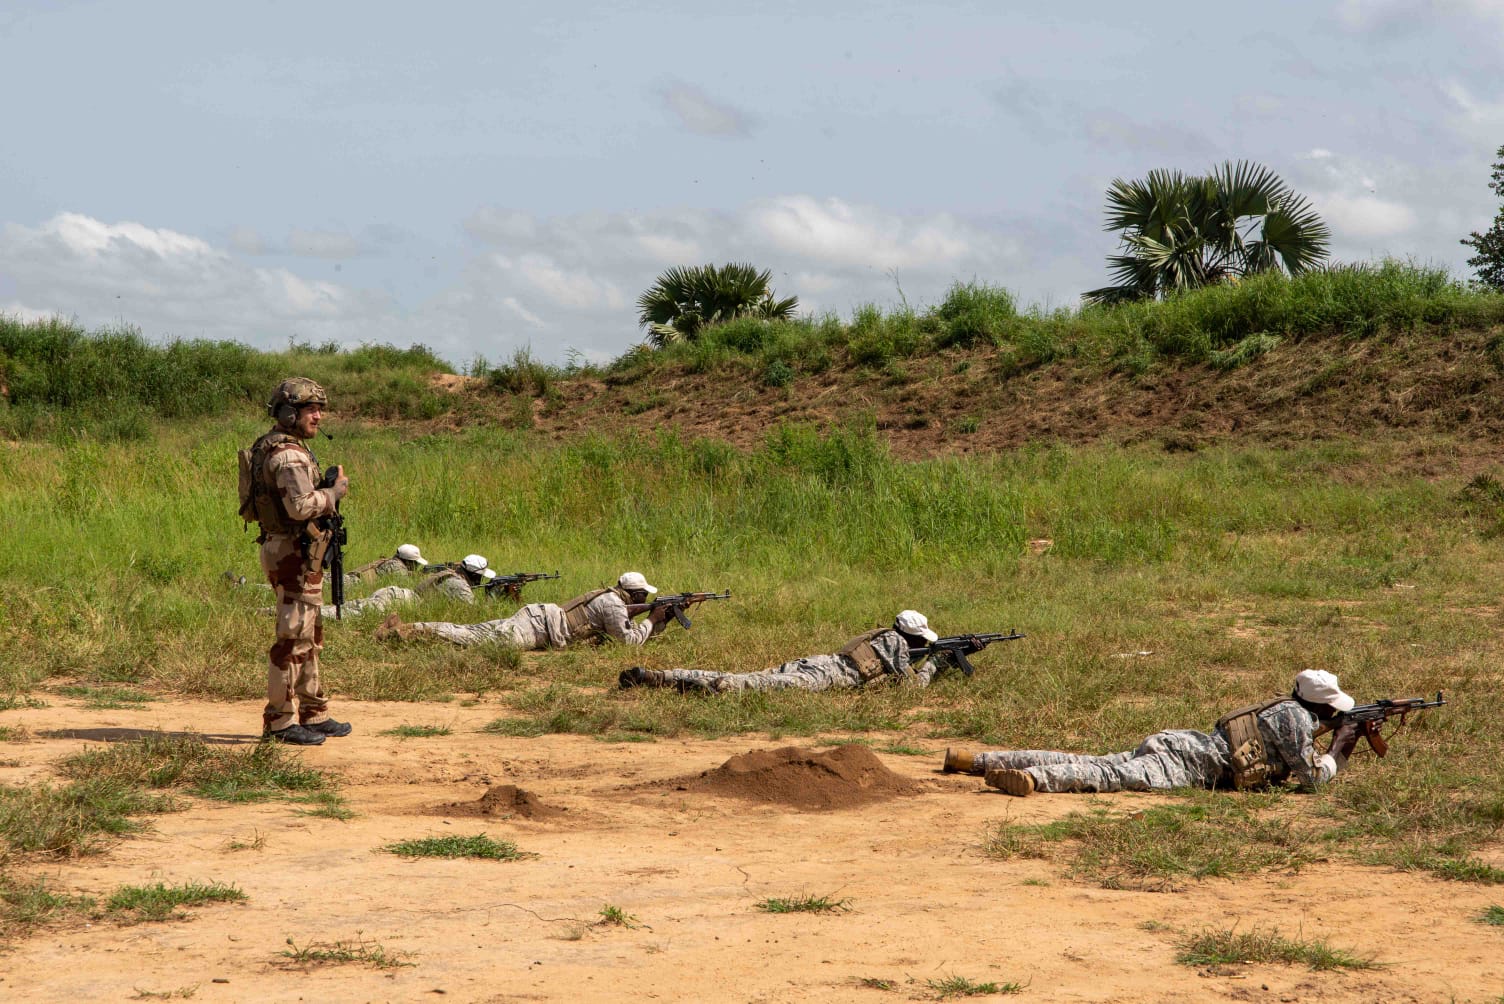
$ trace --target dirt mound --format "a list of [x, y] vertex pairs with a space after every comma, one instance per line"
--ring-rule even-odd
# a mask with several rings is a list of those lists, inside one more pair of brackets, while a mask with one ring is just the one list
[[718, 767], [675, 785], [680, 789], [808, 810], [824, 810], [848, 808], [920, 793], [925, 787], [890, 771], [865, 745], [849, 744], [822, 751], [796, 747], [752, 751], [731, 758]]
[[560, 817], [569, 811], [565, 808], [546, 805], [533, 794], [512, 785], [501, 785], [489, 789], [478, 799], [473, 801], [447, 803], [436, 806], [430, 811], [436, 815], [471, 817], [511, 817], [527, 819], [548, 819]]

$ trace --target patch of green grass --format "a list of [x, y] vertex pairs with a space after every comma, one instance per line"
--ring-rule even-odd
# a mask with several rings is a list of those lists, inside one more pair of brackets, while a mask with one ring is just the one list
[[103, 778], [80, 781], [63, 787], [41, 784], [13, 788], [0, 786], [0, 841], [14, 851], [41, 853], [56, 857], [70, 857], [98, 852], [103, 836], [136, 832], [144, 827], [131, 816], [175, 811], [182, 806], [168, 796], [152, 795], [119, 780]]
[[144, 704], [157, 700], [155, 696], [139, 691], [123, 687], [75, 685], [58, 688], [59, 694], [84, 700], [86, 709], [97, 710], [113, 710], [139, 707]]
[[451, 735], [451, 730], [449, 726], [429, 725], [409, 725], [405, 724], [377, 733], [381, 735], [394, 736], [401, 738], [424, 738]]
[[160, 922], [180, 916], [177, 908], [215, 902], [238, 902], [247, 900], [246, 895], [236, 886], [215, 882], [211, 883], [187, 883], [176, 885], [160, 883], [144, 886], [122, 886], [110, 895], [105, 905], [110, 912], [131, 914], [137, 921]]
[[754, 907], [765, 912], [778, 914], [797, 913], [833, 913], [850, 911], [851, 900], [805, 894], [790, 897], [774, 897], [756, 903]]
[[355, 817], [356, 813], [346, 805], [344, 799], [338, 792], [323, 790], [296, 797], [291, 800], [297, 804], [314, 806], [313, 808], [296, 810], [298, 815], [321, 818], [327, 818], [346, 821]]
[[23, 726], [0, 726], [0, 742], [26, 742], [30, 737], [30, 732]]
[[52, 892], [42, 878], [32, 882], [21, 882], [0, 876], [0, 935], [9, 932], [25, 932], [72, 913], [87, 913], [93, 909], [94, 901], [88, 897]]
[[856, 985], [863, 988], [890, 991], [897, 989], [897, 983], [893, 980], [871, 977], [864, 977], [855, 980]]
[[1369, 970], [1379, 967], [1371, 958], [1358, 957], [1348, 950], [1330, 947], [1323, 939], [1302, 940], [1285, 938], [1274, 931], [1251, 931], [1247, 932], [1207, 930], [1184, 936], [1177, 944], [1179, 951], [1175, 960], [1183, 965], [1199, 966], [1233, 964], [1274, 963], [1308, 966], [1311, 970]]
[[483, 834], [463, 837], [457, 836], [432, 837], [401, 841], [385, 846], [383, 850], [405, 857], [476, 858], [508, 861], [533, 856], [529, 853], [520, 851], [512, 841], [494, 839]]
[[1025, 985], [1015, 982], [977, 982], [955, 974], [944, 978], [927, 980], [925, 985], [935, 992], [937, 998], [942, 1000], [954, 997], [1014, 994], [1022, 993]]
[[599, 913], [600, 919], [597, 923], [603, 926], [617, 926], [632, 929], [641, 926], [636, 916], [628, 914], [620, 908], [609, 904], [602, 907]]
[[291, 937], [285, 940], [289, 948], [281, 953], [283, 957], [302, 964], [340, 964], [357, 963], [383, 969], [390, 969], [414, 966], [412, 962], [405, 960], [408, 953], [390, 952], [377, 942], [365, 939], [358, 934], [355, 940], [337, 940], [333, 942], [310, 942], [302, 947], [297, 946]]
[[1504, 926], [1504, 907], [1497, 905], [1492, 905], [1480, 913], [1477, 919], [1481, 923], [1493, 926]]
[[1062, 819], [1043, 825], [1023, 825], [1005, 821], [991, 825], [983, 838], [984, 852], [995, 857], [1047, 858], [1062, 855], [1068, 859], [1068, 874], [1110, 888], [1174, 889], [1182, 880], [1232, 876], [1272, 868], [1298, 870], [1314, 852], [1299, 828], [1267, 811], [1282, 797], [1278, 793], [1236, 796], [1213, 792], [1184, 792], [1185, 803], [1155, 806], [1127, 813], [1102, 810], [1072, 813]]
[[11, 695], [0, 696], [0, 711], [5, 711], [19, 709], [40, 709], [48, 706], [46, 701], [26, 695]]
[[265, 742], [243, 747], [213, 745], [194, 734], [170, 734], [158, 732], [136, 740], [118, 742], [69, 757], [59, 765], [65, 776], [81, 779], [107, 779], [148, 788], [183, 787], [193, 794], [218, 801], [242, 803], [289, 797], [293, 794], [325, 790], [332, 783], [321, 771], [305, 766], [299, 755], [278, 743]]

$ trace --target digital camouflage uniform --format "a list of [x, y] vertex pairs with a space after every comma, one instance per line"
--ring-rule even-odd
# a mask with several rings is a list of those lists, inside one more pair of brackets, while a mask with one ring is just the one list
[[473, 624], [459, 624], [444, 622], [419, 622], [404, 626], [404, 636], [431, 635], [462, 646], [497, 641], [524, 650], [544, 650], [592, 640], [614, 639], [628, 645], [640, 646], [650, 637], [663, 629], [664, 622], [642, 621], [634, 624], [628, 613], [626, 592], [614, 588], [593, 591], [562, 604], [538, 603], [524, 605], [509, 617]]
[[[417, 603], [419, 596], [414, 590], [399, 586], [386, 586], [375, 591], [369, 596], [346, 601], [339, 613], [340, 618], [356, 617], [365, 613], [382, 611], [396, 605]], [[324, 604], [321, 608], [321, 615], [326, 618], [335, 618], [336, 610], [333, 604]]]
[[716, 693], [747, 690], [801, 689], [811, 691], [860, 687], [875, 679], [907, 681], [920, 686], [927, 686], [937, 670], [933, 660], [923, 659], [917, 667], [911, 663], [908, 644], [898, 631], [890, 628], [867, 633], [851, 641], [839, 653], [807, 656], [759, 672], [734, 673], [678, 668], [646, 673], [638, 685], [671, 687], [682, 690], [699, 690]]
[[328, 720], [328, 702], [320, 683], [318, 656], [323, 644], [321, 609], [323, 590], [323, 568], [305, 556], [304, 539], [310, 520], [334, 513], [336, 500], [333, 489], [316, 489], [321, 475], [314, 455], [299, 439], [275, 429], [257, 443], [265, 452], [260, 474], [263, 487], [278, 511], [274, 520], [262, 520], [261, 565], [276, 596], [276, 640], [268, 655], [268, 701], [263, 713], [264, 730], [279, 731], [293, 724], [316, 724]]
[[[1210, 733], [1188, 730], [1163, 731], [1150, 736], [1134, 751], [1095, 756], [1036, 750], [986, 752], [976, 755], [973, 768], [978, 773], [996, 769], [1024, 769], [1032, 778], [1037, 792], [1100, 792], [1165, 790], [1186, 787], [1209, 789], [1232, 781], [1228, 735], [1220, 728]], [[1317, 754], [1314, 741], [1319, 719], [1294, 700], [1285, 700], [1258, 713], [1258, 731], [1263, 742], [1270, 784], [1293, 778], [1304, 791], [1332, 780], [1340, 766], [1330, 755]]]

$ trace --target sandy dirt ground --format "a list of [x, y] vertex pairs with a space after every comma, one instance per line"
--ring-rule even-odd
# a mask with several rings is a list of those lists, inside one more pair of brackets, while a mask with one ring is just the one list
[[[779, 804], [791, 788], [776, 784], [766, 800], [730, 797], [701, 775], [744, 753], [787, 745], [752, 737], [611, 745], [576, 735], [521, 739], [478, 733], [498, 708], [342, 702], [335, 709], [357, 725], [354, 736], [301, 753], [308, 763], [339, 774], [353, 820], [303, 817], [289, 804], [230, 805], [194, 800], [187, 811], [152, 818], [149, 832], [113, 842], [105, 854], [64, 862], [11, 859], [6, 868], [19, 877], [44, 876], [53, 888], [104, 896], [123, 883], [225, 882], [244, 890], [247, 902], [192, 908], [186, 920], [125, 926], [108, 919], [44, 930], [0, 953], [0, 1001], [114, 1001], [179, 992], [197, 1001], [863, 1001], [937, 999], [930, 982], [951, 977], [1025, 984], [1017, 999], [1044, 1001], [1494, 1001], [1504, 994], [1504, 932], [1474, 919], [1501, 898], [1497, 890], [1333, 862], [1293, 875], [1195, 883], [1178, 892], [1113, 891], [1070, 882], [1053, 863], [989, 859], [980, 848], [988, 824], [999, 819], [1046, 821], [1089, 804], [1076, 795], [1009, 799], [972, 778], [938, 774], [939, 756], [876, 755], [893, 775], [852, 808], [817, 810]], [[55, 760], [88, 745], [150, 729], [199, 732], [215, 742], [252, 743], [260, 709], [245, 703], [160, 702], [140, 710], [90, 711], [57, 697], [50, 708], [6, 711], [0, 724], [27, 727], [31, 740], [0, 745], [0, 784], [52, 779]], [[1323, 973], [1279, 965], [1240, 965], [1207, 972], [1175, 963], [1174, 931], [1273, 927], [1287, 937], [1322, 938], [1386, 964], [1373, 972]], [[403, 859], [379, 849], [401, 838], [480, 833], [510, 840], [536, 856], [517, 861]], [[412, 963], [394, 970], [355, 964], [299, 965], [282, 956], [289, 942], [367, 941]], [[848, 909], [829, 915], [768, 914], [756, 903], [803, 893], [845, 900]], [[375, 734], [401, 724], [448, 724], [449, 736], [406, 740]], [[632, 929], [597, 923], [606, 904], [638, 919]], [[1155, 796], [1123, 795], [1096, 804], [1144, 806]]]

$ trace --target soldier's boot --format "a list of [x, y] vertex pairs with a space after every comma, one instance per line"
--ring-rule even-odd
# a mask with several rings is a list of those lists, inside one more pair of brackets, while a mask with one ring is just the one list
[[298, 724], [293, 724], [279, 730], [269, 730], [263, 733], [263, 739], [274, 741], [286, 744], [302, 746], [312, 746], [319, 745], [325, 742], [325, 736]]
[[989, 786], [996, 788], [1009, 795], [1020, 797], [1030, 796], [1036, 790], [1033, 777], [1025, 770], [1004, 768], [988, 770], [985, 775], [985, 783]]
[[621, 672], [618, 679], [619, 689], [627, 689], [644, 686], [663, 686], [665, 682], [663, 672], [659, 670], [650, 670], [639, 666], [635, 666]]
[[962, 747], [951, 747], [946, 750], [942, 771], [948, 773], [978, 774], [982, 772], [976, 768], [975, 761], [978, 754], [973, 750]]
[[352, 724], [345, 722], [339, 722], [332, 719], [317, 723], [303, 723], [302, 727], [307, 730], [328, 737], [344, 737], [350, 735], [353, 730]]
[[404, 640], [410, 638], [412, 633], [411, 626], [403, 623], [398, 613], [391, 613], [375, 631], [375, 639], [380, 640], [386, 640], [393, 637]]

